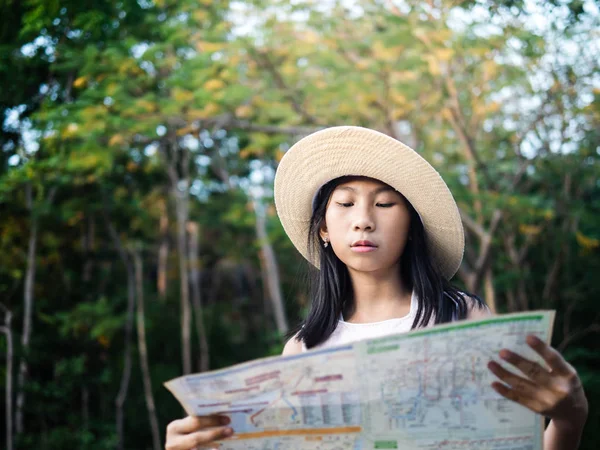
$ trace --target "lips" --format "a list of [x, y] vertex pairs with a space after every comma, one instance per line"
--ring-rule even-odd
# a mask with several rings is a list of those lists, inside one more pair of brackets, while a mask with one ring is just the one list
[[352, 247], [372, 247], [376, 248], [377, 246], [373, 243], [371, 241], [365, 240], [361, 240], [354, 242], [352, 245]]

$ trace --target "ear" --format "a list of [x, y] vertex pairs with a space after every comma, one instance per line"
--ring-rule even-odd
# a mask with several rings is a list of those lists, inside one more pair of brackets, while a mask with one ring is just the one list
[[320, 228], [319, 231], [320, 238], [323, 240], [325, 240], [325, 238], [328, 238], [328, 234], [326, 225], [323, 220], [323, 223]]

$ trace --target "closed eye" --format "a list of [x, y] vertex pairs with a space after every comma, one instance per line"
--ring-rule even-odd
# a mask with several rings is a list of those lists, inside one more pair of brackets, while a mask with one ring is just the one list
[[[393, 206], [397, 204], [395, 203], [378, 203], [375, 205], [384, 208], [388, 208]], [[339, 202], [335, 202], [340, 206], [346, 208], [350, 207], [354, 205], [354, 203], [350, 202], [345, 203]]]

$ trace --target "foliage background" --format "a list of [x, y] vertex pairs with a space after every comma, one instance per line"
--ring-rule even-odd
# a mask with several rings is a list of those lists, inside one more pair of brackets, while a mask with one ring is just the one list
[[[4, 386], [12, 382], [10, 424], [13, 448], [161, 448], [166, 424], [183, 413], [161, 383], [188, 370], [213, 369], [281, 351], [284, 332], [304, 315], [309, 301], [304, 288], [306, 266], [285, 235], [274, 212], [271, 189], [274, 171], [285, 150], [303, 135], [325, 126], [352, 124], [376, 128], [410, 144], [438, 169], [453, 191], [461, 210], [467, 238], [465, 261], [454, 281], [481, 295], [499, 312], [549, 308], [558, 310], [553, 343], [579, 371], [592, 406], [582, 448], [596, 448], [600, 418], [600, 371], [598, 353], [600, 322], [600, 153], [599, 2], [553, 0], [316, 2], [192, 0], [93, 1], [0, 0], [0, 299], [4, 316], [1, 376]], [[147, 407], [150, 396], [155, 404], [154, 424]]]

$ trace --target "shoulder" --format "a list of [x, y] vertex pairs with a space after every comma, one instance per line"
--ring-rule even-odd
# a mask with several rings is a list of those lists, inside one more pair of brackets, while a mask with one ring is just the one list
[[297, 335], [288, 340], [284, 347], [282, 354], [283, 356], [297, 354], [302, 352], [302, 342], [298, 340], [297, 339]]
[[491, 311], [485, 303], [480, 298], [475, 296], [462, 293], [467, 305], [467, 315], [466, 319], [469, 320], [483, 319], [489, 317], [493, 315]]

